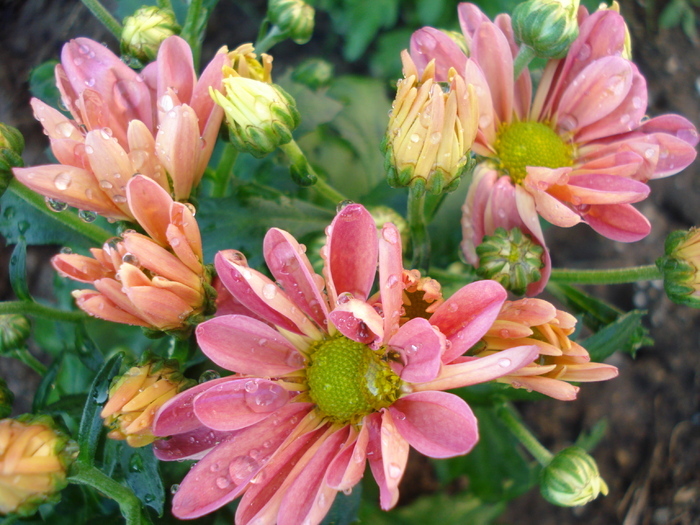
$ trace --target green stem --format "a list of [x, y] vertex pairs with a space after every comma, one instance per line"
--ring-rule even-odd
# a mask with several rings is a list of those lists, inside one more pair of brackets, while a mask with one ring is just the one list
[[613, 269], [593, 270], [552, 269], [550, 280], [558, 283], [577, 284], [621, 284], [652, 280], [662, 279], [663, 275], [655, 265], [647, 265], [643, 266]]
[[260, 55], [268, 50], [276, 44], [280, 42], [286, 38], [278, 26], [272, 25], [266, 36], [257, 40], [254, 46], [256, 54]]
[[224, 147], [223, 153], [214, 173], [214, 183], [211, 194], [212, 197], [224, 197], [229, 186], [230, 180], [233, 174], [233, 168], [239, 153], [237, 149], [232, 144], [227, 142]]
[[157, 0], [157, 5], [162, 9], [168, 9], [172, 11], [173, 10], [173, 6], [172, 5], [171, 0]]
[[318, 176], [313, 169], [295, 140], [292, 139], [289, 143], [280, 146], [280, 148], [287, 156], [291, 164], [290, 168], [293, 174], [296, 172], [296, 178], [306, 181], [311, 181], [308, 185], [312, 185], [315, 190], [323, 197], [335, 205], [347, 200], [348, 199]]
[[530, 47], [524, 44], [522, 44], [514, 61], [514, 79], [517, 80], [522, 72], [528, 65], [536, 55], [535, 51]]
[[23, 185], [15, 179], [10, 181], [8, 189], [18, 197], [39, 211], [57, 221], [62, 223], [72, 230], [101, 245], [108, 239], [115, 235], [102, 228], [94, 224], [86, 222], [79, 218], [78, 214], [72, 211], [54, 212], [48, 209], [44, 197]]
[[66, 311], [50, 307], [31, 301], [5, 301], [0, 303], [0, 315], [18, 314], [39, 317], [44, 319], [69, 322], [80, 322], [88, 319], [88, 317], [83, 311]]
[[180, 36], [188, 42], [192, 50], [195, 69], [198, 67], [201, 51], [201, 32], [203, 28], [203, 22], [200, 17], [204, 16], [208, 18], [208, 10], [202, 8], [202, 0], [190, 0], [184, 24]]
[[121, 40], [122, 28], [121, 24], [116, 20], [98, 0], [82, 0], [82, 2], [99, 21], [119, 40]]
[[425, 189], [424, 184], [420, 184], [421, 181], [416, 181], [409, 189], [407, 216], [408, 220], [413, 252], [412, 263], [412, 267], [421, 270], [424, 275], [428, 275], [430, 256], [430, 240], [424, 213], [425, 203]]
[[46, 366], [44, 365], [33, 356], [29, 352], [26, 347], [21, 348], [16, 348], [12, 355], [14, 357], [29, 367], [42, 377], [46, 374], [47, 370]]
[[117, 502], [120, 508], [122, 516], [125, 518], [127, 525], [142, 525], [150, 521], [141, 514], [141, 503], [131, 490], [115, 481], [98, 469], [92, 466], [86, 465], [79, 461], [75, 461], [72, 466], [68, 480], [69, 482], [86, 485], [91, 487]]
[[509, 429], [512, 433], [520, 442], [543, 467], [548, 465], [551, 461], [553, 456], [537, 439], [534, 435], [522, 422], [515, 409], [510, 404], [504, 404], [497, 408], [497, 414], [501, 420]]

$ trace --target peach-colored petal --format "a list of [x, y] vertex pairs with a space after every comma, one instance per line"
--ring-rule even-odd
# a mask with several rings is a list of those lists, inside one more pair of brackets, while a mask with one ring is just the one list
[[138, 120], [132, 120], [129, 124], [127, 132], [127, 137], [129, 149], [128, 156], [135, 173], [139, 173], [144, 175], [157, 182], [164, 190], [169, 191], [169, 185], [162, 165], [155, 153], [155, 139], [150, 129], [142, 122]]
[[81, 255], [80, 254], [59, 254], [51, 258], [51, 264], [62, 276], [67, 277], [80, 282], [91, 283], [97, 279], [105, 277], [113, 277], [114, 273], [107, 270], [95, 259]]
[[75, 291], [73, 295], [79, 308], [91, 315], [105, 320], [122, 324], [126, 324], [149, 327], [149, 324], [130, 312], [126, 311], [118, 306], [109, 298], [92, 290]]
[[166, 229], [168, 225], [170, 216], [170, 207], [173, 201], [169, 194], [159, 185], [151, 179], [140, 175], [136, 175], [128, 181], [125, 191], [130, 211], [134, 217], [150, 237], [162, 246], [168, 246], [168, 241], [166, 235]]
[[196, 114], [192, 108], [183, 104], [174, 107], [165, 113], [160, 122], [160, 127], [155, 139], [155, 150], [158, 158], [172, 181], [174, 196], [175, 200], [183, 200], [189, 198], [194, 182], [195, 174], [198, 168], [198, 158], [200, 150], [200, 140], [198, 120]]
[[149, 286], [135, 286], [126, 289], [126, 294], [129, 300], [140, 313], [140, 317], [161, 330], [168, 330], [180, 327], [193, 310], [191, 306], [175, 294], [167, 290]]

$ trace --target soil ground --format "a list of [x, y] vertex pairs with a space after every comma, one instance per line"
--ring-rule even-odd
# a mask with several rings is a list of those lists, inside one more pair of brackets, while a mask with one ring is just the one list
[[[553, 508], [534, 491], [514, 501], [500, 522], [518, 525], [561, 525], [574, 524], [605, 525], [691, 525], [700, 523], [700, 312], [672, 304], [664, 295], [660, 282], [591, 288], [592, 292], [625, 309], [648, 308], [647, 322], [656, 344], [640, 351], [635, 359], [620, 354], [611, 361], [620, 368], [620, 377], [611, 382], [584, 386], [576, 402], [545, 401], [522, 406], [524, 419], [550, 449], [557, 450], [570, 444], [580, 432], [604, 417], [609, 425], [608, 433], [594, 453], [611, 494], [579, 509]], [[39, 163], [47, 143], [29, 109], [26, 79], [30, 68], [48, 59], [58, 57], [63, 41], [81, 34], [101, 41], [108, 38], [79, 2], [40, 0], [17, 1], [3, 0], [0, 9], [0, 121], [19, 127], [27, 138], [26, 162], [32, 164]], [[601, 238], [585, 226], [547, 232], [556, 267], [615, 267], [651, 263], [661, 254], [666, 233], [700, 224], [700, 162], [678, 176], [651, 182], [652, 196], [638, 207], [653, 223], [652, 235], [637, 244], [625, 245]], [[681, 113], [700, 126], [700, 50], [679, 29], [659, 30], [655, 27], [661, 4], [646, 9], [630, 0], [622, 0], [622, 11], [630, 23], [634, 58], [649, 84], [650, 115]], [[19, 397], [15, 412], [20, 413], [29, 410], [29, 396], [38, 379], [22, 365], [0, 357], [0, 368]], [[56, 247], [40, 247], [30, 250], [30, 271], [38, 293], [49, 288], [51, 272], [46, 263]], [[212, 32], [225, 30], [241, 41], [255, 37], [234, 13], [216, 18]], [[0, 298], [11, 297], [6, 273], [9, 250], [4, 249], [0, 263]], [[402, 491], [420, 493], [423, 482], [407, 475]]]

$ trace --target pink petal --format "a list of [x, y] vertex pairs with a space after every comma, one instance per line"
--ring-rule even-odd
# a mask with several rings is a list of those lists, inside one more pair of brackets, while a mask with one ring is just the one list
[[338, 330], [344, 335], [354, 341], [370, 345], [378, 345], [384, 340], [383, 327], [383, 320], [373, 307], [365, 302], [354, 299], [347, 299], [336, 307], [329, 315], [329, 319]]
[[402, 280], [403, 268], [401, 238], [397, 228], [393, 223], [388, 223], [383, 226], [379, 241], [379, 280], [380, 296], [384, 319], [384, 340], [390, 339], [398, 329], [403, 291]]
[[616, 110], [625, 99], [631, 88], [634, 75], [634, 69], [628, 61], [619, 57], [606, 57], [594, 62], [584, 69], [564, 92], [558, 107], [557, 130], [561, 133], [573, 132], [600, 120]]
[[223, 442], [215, 448], [194, 466], [183, 480], [178, 491], [173, 498], [173, 514], [180, 519], [190, 519], [205, 515], [221, 507], [234, 499], [249, 487], [250, 480], [256, 477], [298, 423], [298, 419], [310, 408], [306, 403], [287, 404], [274, 415], [253, 426], [235, 433], [234, 438]]
[[163, 437], [190, 432], [200, 427], [201, 423], [195, 415], [193, 407], [193, 400], [201, 393], [217, 385], [231, 381], [236, 379], [231, 377], [224, 377], [196, 385], [193, 387], [182, 392], [164, 403], [159, 410], [154, 419], [152, 428], [154, 435]]
[[403, 362], [391, 362], [392, 369], [405, 381], [413, 383], [433, 380], [438, 374], [442, 362], [441, 358], [446, 347], [445, 336], [434, 328], [425, 318], [414, 318], [405, 323], [393, 337], [389, 340], [388, 345], [390, 349], [399, 353]]
[[96, 293], [92, 290], [82, 290], [73, 292], [76, 299], [76, 305], [90, 315], [102, 319], [116, 323], [140, 326], [151, 328], [150, 324], [141, 319], [133, 312], [133, 308], [127, 309], [122, 308], [120, 304], [115, 303], [111, 298], [99, 293]]
[[610, 204], [639, 202], [647, 197], [650, 191], [650, 187], [642, 182], [631, 179], [610, 175], [590, 174], [592, 175], [576, 175], [569, 178], [569, 188], [572, 194], [572, 200], [577, 204]]
[[643, 122], [638, 130], [644, 133], [656, 133], [658, 132], [670, 134], [684, 141], [691, 146], [696, 146], [700, 139], [698, 132], [694, 124], [685, 118], [679, 115], [670, 114], [656, 117]]
[[195, 414], [202, 424], [214, 430], [225, 431], [237, 430], [251, 426], [268, 417], [274, 412], [287, 404], [289, 397], [287, 390], [272, 381], [255, 378], [243, 378], [218, 385], [208, 389], [197, 397], [193, 402]]
[[581, 217], [558, 199], [545, 192], [539, 191], [532, 192], [535, 201], [537, 212], [547, 221], [557, 226], [566, 228], [571, 227], [581, 222]]
[[178, 105], [166, 112], [164, 116], [160, 121], [160, 127], [155, 139], [156, 154], [166, 171], [172, 178], [174, 198], [178, 200], [188, 199], [193, 188], [194, 180], [194, 175], [197, 169], [200, 144], [199, 126], [196, 115], [193, 109], [186, 105]]
[[476, 358], [467, 358], [463, 361], [455, 364], [448, 364], [444, 365], [438, 377], [433, 381], [413, 385], [415, 391], [444, 390], [477, 384], [493, 380], [517, 370], [529, 364], [539, 356], [538, 346], [520, 346], [501, 351], [486, 357]]
[[443, 334], [450, 340], [452, 346], [445, 351], [442, 360], [445, 364], [463, 354], [481, 338], [490, 327], [497, 316], [503, 303], [507, 297], [507, 293], [503, 287], [494, 281], [485, 280], [472, 283], [465, 286], [459, 290], [436, 310], [431, 317], [430, 323], [438, 327]]
[[431, 27], [423, 27], [411, 35], [410, 46], [411, 57], [417, 68], [420, 76], [422, 75], [426, 67], [431, 60], [435, 60], [435, 77], [437, 82], [447, 82], [449, 69], [454, 68], [459, 74], [463, 71], [467, 58], [465, 54], [455, 42], [443, 32]]
[[308, 317], [301, 311], [275, 283], [261, 273], [242, 265], [237, 253], [229, 251], [218, 252], [215, 258], [215, 266], [219, 277], [231, 294], [247, 308], [266, 321], [294, 333], [303, 333], [317, 339], [321, 337], [320, 332], [312, 324]]
[[96, 259], [77, 254], [71, 253], [69, 254], [59, 254], [51, 258], [51, 263], [54, 268], [61, 276], [70, 278], [77, 281], [87, 283], [91, 283], [96, 280], [105, 277], [111, 277], [115, 273], [107, 271]]
[[128, 156], [134, 169], [139, 173], [154, 180], [166, 191], [170, 191], [169, 183], [165, 173], [163, 167], [155, 153], [155, 140], [153, 135], [143, 122], [136, 120], [132, 120], [129, 124], [127, 132], [128, 145], [129, 149]]
[[612, 205], [593, 205], [584, 216], [586, 223], [597, 232], [610, 239], [622, 242], [635, 242], [647, 236], [650, 232], [651, 226], [648, 220], [637, 210], [629, 204], [616, 204]]
[[474, 146], [475, 150], [478, 154], [487, 155], [493, 154], [492, 150], [492, 146], [496, 139], [496, 128], [497, 122], [494, 103], [488, 82], [481, 68], [473, 58], [467, 60], [464, 72], [464, 76], [466, 83], [474, 85], [478, 102], [479, 112], [479, 129], [481, 136], [478, 135]]
[[320, 523], [330, 508], [336, 495], [337, 491], [327, 486], [324, 480], [330, 464], [340, 451], [349, 433], [349, 428], [347, 425], [326, 438], [310, 460], [293, 481], [283, 497], [278, 514], [277, 525], [296, 525], [302, 523]]
[[360, 481], [364, 473], [367, 448], [369, 437], [369, 429], [367, 425], [362, 425], [355, 439], [349, 438], [344, 447], [336, 456], [327, 470], [325, 482], [331, 487], [337, 490], [345, 490], [353, 487]]
[[200, 425], [199, 427], [184, 433], [174, 435], [168, 439], [155, 441], [153, 445], [154, 454], [160, 461], [191, 460], [197, 460], [203, 457], [218, 444], [232, 437], [236, 433], [230, 432], [219, 432]]
[[500, 122], [511, 122], [513, 111], [514, 81], [513, 72], [513, 59], [508, 41], [505, 36], [495, 24], [488, 22], [483, 22], [477, 27], [471, 47], [471, 57], [476, 61], [486, 77], [493, 99], [494, 108]]
[[224, 315], [206, 321], [198, 325], [196, 329], [197, 340], [203, 352], [218, 365], [225, 369], [248, 375], [266, 377], [280, 377], [303, 367], [303, 355], [277, 331], [260, 321], [243, 315]]
[[399, 492], [399, 484], [403, 476], [407, 463], [409, 451], [409, 444], [400, 432], [394, 419], [394, 415], [399, 415], [394, 411], [385, 409], [382, 414], [380, 434], [383, 474], [383, 482], [380, 486], [380, 500], [382, 508], [386, 510], [393, 507], [398, 502]]
[[443, 458], [465, 454], [471, 450], [478, 440], [478, 431], [476, 418], [466, 402], [454, 395], [444, 392], [414, 392], [399, 399], [388, 409], [400, 434], [419, 452], [430, 457]]
[[324, 272], [329, 290], [329, 297], [332, 306], [337, 296], [347, 292], [362, 301], [367, 299], [376, 274], [378, 251], [377, 229], [371, 214], [362, 206], [358, 204], [350, 204], [341, 210], [328, 228], [327, 256], [326, 265]]
[[126, 194], [129, 207], [135, 219], [154, 240], [163, 246], [168, 246], [168, 241], [166, 235], [166, 229], [170, 221], [170, 209], [174, 199], [153, 180], [142, 175], [136, 175], [127, 183]]
[[217, 120], [220, 122], [223, 116], [223, 110], [219, 111], [220, 107], [215, 103], [209, 93], [209, 87], [219, 91], [223, 91], [223, 78], [222, 69], [224, 65], [230, 65], [230, 60], [225, 52], [220, 51], [211, 60], [202, 73], [194, 88], [189, 104], [194, 110], [198, 118], [200, 126], [200, 133], [203, 137], [207, 134], [206, 130], [214, 127], [218, 128], [215, 124]]
[[653, 179], [657, 179], [675, 174], [681, 171], [691, 164], [697, 156], [697, 152], [694, 146], [688, 143], [686, 139], [664, 133], [657, 133], [647, 138], [652, 140], [658, 144], [660, 149], [658, 162], [654, 170]]
[[272, 274], [295, 303], [321, 327], [325, 326], [328, 313], [328, 306], [320, 286], [323, 282], [322, 277], [315, 273], [307, 257], [304, 253], [305, 249], [289, 233], [273, 227], [266, 233], [263, 245], [265, 260]]
[[[365, 418], [364, 425], [368, 427], [369, 437], [367, 449], [367, 458], [371, 471], [380, 491], [380, 505], [383, 510], [388, 510], [395, 506], [398, 501], [399, 493], [395, 483], [388, 481], [383, 454], [385, 448], [382, 442], [382, 432], [384, 417], [391, 418], [384, 410], [382, 413], [374, 413]], [[397, 463], [399, 471], [399, 478], [403, 473], [405, 463], [401, 464]], [[404, 442], [401, 451], [408, 446]]]
[[158, 100], [170, 90], [175, 92], [180, 101], [186, 104], [190, 102], [196, 81], [192, 52], [186, 41], [178, 36], [171, 36], [164, 40], [159, 49], [156, 63], [158, 68], [158, 83], [157, 92]]
[[458, 15], [460, 26], [465, 37], [468, 48], [471, 48], [471, 43], [473, 36], [480, 24], [491, 21], [489, 19], [475, 4], [463, 2], [457, 5]]

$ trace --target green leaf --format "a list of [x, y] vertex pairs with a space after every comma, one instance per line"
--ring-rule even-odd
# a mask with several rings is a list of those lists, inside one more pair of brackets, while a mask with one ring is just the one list
[[570, 309], [582, 314], [584, 322], [591, 330], [596, 331], [609, 324], [623, 314], [623, 311], [615, 307], [600, 299], [594, 297], [571, 285], [557, 283], [550, 281], [547, 286], [547, 290]]
[[441, 482], [445, 485], [461, 475], [466, 475], [469, 480], [470, 492], [485, 502], [495, 503], [509, 500], [529, 490], [536, 483], [537, 469], [532, 462], [528, 461], [520, 451], [519, 442], [497, 416], [493, 407], [472, 406], [478, 422], [480, 438], [478, 443], [468, 455], [434, 462]]
[[92, 466], [94, 462], [96, 449], [102, 432], [103, 426], [100, 410], [107, 400], [109, 387], [112, 378], [118, 373], [123, 357], [123, 353], [117, 353], [107, 361], [95, 377], [90, 388], [83, 412], [78, 435], [78, 442], [80, 449], [78, 459], [81, 463]]
[[299, 137], [314, 130], [320, 125], [330, 121], [343, 109], [343, 105], [336, 100], [328, 96], [322, 91], [314, 91], [302, 84], [291, 79], [292, 70], [288, 70], [284, 75], [275, 79], [277, 83], [290, 95], [295, 99], [297, 108], [302, 118], [301, 122], [294, 134]]
[[143, 504], [152, 508], [162, 517], [165, 499], [165, 491], [158, 468], [158, 461], [154, 456], [152, 446], [136, 448], [120, 443], [122, 449], [120, 465], [127, 484]]
[[49, 398], [55, 387], [55, 382], [61, 363], [61, 357], [53, 362], [39, 384], [33, 398], [32, 407], [32, 412], [35, 413], [41, 412], [48, 403]]
[[[400, 55], [401, 51], [408, 48], [413, 29], [407, 28], [399, 28], [380, 35], [377, 41], [376, 50], [371, 56], [369, 60], [371, 73], [374, 77], [386, 79], [395, 83], [397, 79], [402, 78], [402, 65]], [[428, 0], [428, 3], [432, 3], [432, 0]]]
[[[434, 26], [438, 21], [442, 13], [446, 6], [446, 0], [417, 0], [417, 13], [420, 23], [424, 25]], [[451, 4], [450, 7], [454, 7]]]
[[640, 347], [653, 345], [653, 340], [649, 336], [648, 330], [643, 326], [642, 321], [647, 312], [643, 310], [634, 310], [622, 315], [616, 320], [581, 343], [588, 351], [593, 362], [601, 362], [617, 351], [628, 353], [634, 356]]
[[9, 276], [12, 289], [18, 299], [26, 301], [33, 301], [27, 284], [26, 265], [26, 248], [27, 244], [24, 236], [19, 236], [17, 243], [11, 255], [9, 266]]
[[35, 68], [30, 72], [29, 85], [31, 94], [45, 103], [55, 108], [61, 108], [61, 98], [59, 90], [56, 86], [55, 67], [59, 62], [56, 60], [48, 60]]
[[[206, 198], [200, 200], [198, 219], [205, 249], [205, 261], [212, 262], [216, 252], [225, 249], [238, 249], [248, 256], [250, 266], [259, 266], [262, 262], [262, 239], [269, 228], [274, 227], [282, 228], [298, 238], [313, 232], [322, 232], [331, 221], [334, 215], [331, 211], [300, 200], [290, 198], [280, 194], [271, 194], [264, 197], [258, 195], [244, 196], [245, 188], [239, 187], [236, 195], [222, 199]], [[248, 189], [259, 189], [254, 184]]]

